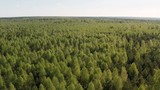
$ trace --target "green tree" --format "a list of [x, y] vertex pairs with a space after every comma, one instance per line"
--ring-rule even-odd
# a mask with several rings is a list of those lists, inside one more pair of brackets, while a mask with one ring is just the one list
[[88, 83], [89, 79], [89, 73], [87, 69], [88, 68], [83, 67], [81, 71], [81, 79], [82, 83], [86, 85]]
[[109, 68], [106, 72], [106, 82], [109, 83], [112, 79], [112, 73]]
[[58, 90], [66, 90], [65, 84], [64, 83], [60, 83], [59, 88]]
[[40, 84], [39, 89], [40, 90], [46, 90], [44, 86], [42, 85], [44, 84]]
[[122, 50], [120, 53], [120, 58], [119, 56], [120, 64], [125, 65], [128, 59], [127, 55], [126, 50]]
[[95, 90], [95, 89], [94, 85], [91, 81], [88, 86], [87, 90]]
[[75, 90], [75, 86], [72, 82], [67, 88], [67, 90]]
[[32, 90], [38, 90], [37, 86], [35, 84], [32, 88]]
[[52, 82], [53, 84], [56, 88], [57, 90], [59, 87], [59, 82], [58, 78], [54, 76], [52, 79]]
[[83, 90], [83, 86], [82, 88], [81, 84], [77, 84], [76, 89], [74, 90]]
[[46, 90], [56, 90], [56, 89], [52, 82], [50, 78], [48, 78], [50, 77], [46, 78], [43, 85], [46, 87]]
[[143, 84], [141, 84], [138, 90], [146, 90], [145, 85]]
[[9, 90], [16, 90], [15, 86], [11, 83], [9, 85]]
[[72, 61], [72, 65], [70, 66], [72, 66], [72, 70], [73, 74], [77, 76], [78, 78], [80, 75], [80, 67], [77, 57], [74, 56]]
[[115, 76], [113, 79], [112, 83], [113, 85], [113, 90], [122, 90], [123, 86], [123, 84], [122, 80], [120, 76]]
[[153, 78], [154, 82], [154, 90], [160, 90], [160, 70], [158, 70], [160, 69], [156, 70]]
[[44, 76], [47, 74], [43, 66], [41, 64], [40, 66], [39, 73], [39, 77], [43, 77]]
[[127, 71], [125, 67], [122, 67], [121, 72], [121, 77], [124, 82], [126, 82], [128, 77]]
[[129, 68], [129, 75], [131, 79], [139, 77], [138, 76], [139, 72], [137, 67], [135, 63], [132, 63]]
[[140, 53], [137, 51], [136, 51], [134, 59], [135, 59], [135, 62], [139, 63], [141, 59], [140, 57]]
[[0, 89], [3, 89], [5, 85], [4, 81], [1, 75], [0, 76]]
[[116, 63], [120, 62], [119, 61], [119, 55], [116, 53], [113, 58], [113, 61]]
[[25, 80], [21, 77], [23, 76], [21, 76], [17, 78], [16, 85], [15, 84], [16, 88], [17, 89], [23, 89]]
[[101, 84], [100, 80], [95, 79], [94, 82], [93, 82], [96, 90], [103, 90], [102, 84]]
[[110, 68], [112, 64], [111, 56], [110, 58], [110, 56], [106, 56], [105, 62], [107, 62], [107, 64]]

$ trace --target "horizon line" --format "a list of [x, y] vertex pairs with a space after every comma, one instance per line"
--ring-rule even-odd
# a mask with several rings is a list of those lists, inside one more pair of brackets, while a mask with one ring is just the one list
[[1, 17], [0, 15], [0, 19], [7, 19], [20, 18], [34, 18], [38, 17], [36, 18], [41, 17], [45, 17], [43, 18], [47, 17], [51, 17], [49, 18], [54, 17], [61, 17], [68, 18], [66, 17], [73, 18], [77, 18], [75, 17], [80, 18], [111, 18], [124, 19], [136, 19], [141, 20], [139, 19], [146, 20], [160, 20], [160, 17], [149, 17], [135, 16], [75, 16], [77, 15], [73, 16], [68, 16], [70, 15], [66, 16], [68, 15], [64, 16], [61, 15], [57, 16], [52, 16], [48, 15], [50, 16], [44, 16], [46, 15], [43, 16], [39, 15], [41, 16], [31, 15], [33, 16], [30, 15], [28, 16], [15, 16]]
[[124, 18], [122, 17], [127, 18], [125, 17], [132, 18], [160, 18], [160, 17], [144, 16], [110, 16], [96, 15], [98, 16], [90, 15], [47, 15], [49, 16], [45, 15], [44, 16], [42, 15], [24, 15], [20, 16], [0, 16], [0, 18], [12, 18], [25, 17], [110, 17], [117, 18], [115, 17], [120, 17]]

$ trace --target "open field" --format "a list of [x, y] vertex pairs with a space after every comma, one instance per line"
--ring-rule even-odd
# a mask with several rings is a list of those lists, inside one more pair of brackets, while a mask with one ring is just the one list
[[156, 20], [119, 18], [114, 18], [96, 17], [98, 18], [90, 17], [40, 17], [22, 17], [20, 18], [1, 18], [0, 21], [0, 90], [69, 90], [160, 90], [160, 20]]

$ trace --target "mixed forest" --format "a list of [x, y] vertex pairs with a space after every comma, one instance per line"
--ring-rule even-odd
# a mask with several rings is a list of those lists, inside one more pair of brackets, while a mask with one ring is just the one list
[[0, 21], [0, 90], [160, 90], [160, 21], [152, 20], [143, 20], [112, 18], [96, 18], [60, 17], [39, 17], [29, 18], [1, 18]]

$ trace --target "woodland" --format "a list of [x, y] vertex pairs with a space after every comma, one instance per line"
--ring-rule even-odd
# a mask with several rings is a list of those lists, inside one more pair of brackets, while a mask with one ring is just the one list
[[160, 21], [156, 20], [131, 19], [99, 17], [21, 17], [17, 18], [1, 18], [0, 21], [0, 90], [160, 90], [160, 25]]

